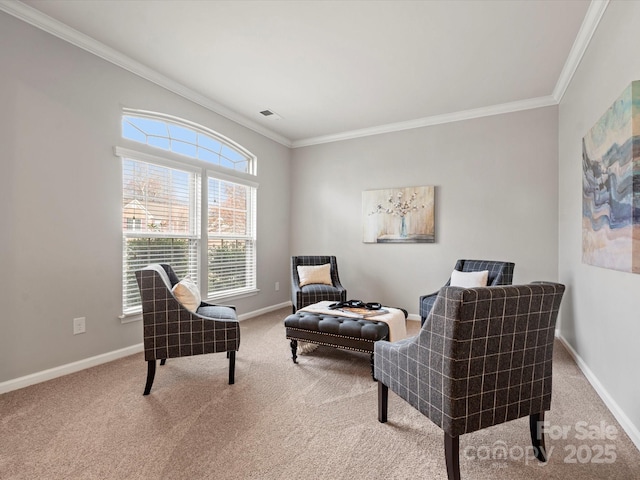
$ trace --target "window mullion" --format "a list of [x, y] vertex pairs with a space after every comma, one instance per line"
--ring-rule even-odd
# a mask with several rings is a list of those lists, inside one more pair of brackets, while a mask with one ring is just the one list
[[208, 296], [208, 278], [209, 274], [208, 269], [208, 215], [209, 210], [208, 199], [208, 176], [204, 170], [200, 177], [201, 182], [200, 203], [200, 225], [201, 239], [199, 261], [199, 285], [202, 299], [206, 299]]

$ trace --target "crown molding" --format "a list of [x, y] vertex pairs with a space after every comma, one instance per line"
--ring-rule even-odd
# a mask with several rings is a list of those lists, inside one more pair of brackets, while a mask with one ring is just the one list
[[592, 0], [590, 4], [582, 24], [555, 87], [552, 95], [557, 102], [560, 103], [583, 57], [590, 42], [609, 3], [609, 0]]
[[292, 148], [296, 148], [352, 139], [369, 136], [406, 130], [455, 122], [472, 119], [556, 105], [558, 102], [551, 96], [547, 96], [512, 102], [474, 109], [426, 117], [408, 121], [394, 123], [334, 134], [293, 141]]
[[555, 105], [560, 103], [609, 3], [609, 0], [592, 0], [566, 62], [554, 89], [552, 95], [463, 111], [450, 113], [333, 134], [302, 139], [293, 141], [259, 124], [173, 80], [151, 69], [123, 54], [17, 0], [0, 0], [0, 10], [55, 36], [162, 87], [285, 146], [291, 148], [296, 148], [424, 127]]
[[262, 126], [255, 122], [175, 81], [86, 35], [17, 0], [0, 0], [0, 10], [101, 58], [134, 74], [164, 88], [220, 115], [279, 143], [287, 147], [291, 147], [291, 141], [287, 138]]
[[410, 121], [395, 123], [341, 133], [292, 141], [292, 148], [296, 148], [351, 139], [380, 134], [447, 123], [541, 107], [556, 105], [560, 103], [571, 81], [609, 3], [609, 0], [591, 0], [589, 7], [552, 94], [553, 95], [470, 110], [422, 118]]

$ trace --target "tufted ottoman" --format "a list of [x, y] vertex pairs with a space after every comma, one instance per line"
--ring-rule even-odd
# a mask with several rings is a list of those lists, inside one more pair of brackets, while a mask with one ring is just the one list
[[351, 318], [327, 314], [298, 311], [297, 313], [287, 316], [284, 321], [286, 337], [290, 342], [293, 363], [297, 363], [297, 350], [298, 340], [328, 346], [363, 352], [370, 353], [372, 378], [374, 362], [373, 355], [375, 341], [389, 338], [389, 325], [382, 321]]

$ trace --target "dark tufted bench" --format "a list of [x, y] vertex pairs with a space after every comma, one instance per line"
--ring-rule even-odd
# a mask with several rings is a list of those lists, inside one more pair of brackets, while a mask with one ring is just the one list
[[389, 326], [383, 321], [358, 319], [300, 311], [285, 318], [284, 322], [286, 331], [286, 338], [290, 340], [293, 362], [297, 364], [297, 348], [298, 340], [323, 345], [368, 353], [371, 355], [371, 365], [373, 378], [373, 359], [374, 343], [379, 340], [387, 339], [389, 335]]

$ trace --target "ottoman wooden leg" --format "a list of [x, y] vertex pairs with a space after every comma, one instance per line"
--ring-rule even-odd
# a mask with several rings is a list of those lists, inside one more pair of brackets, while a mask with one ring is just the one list
[[374, 361], [374, 353], [371, 353], [370, 358], [371, 374], [373, 381], [377, 381], [376, 377], [375, 379]]
[[297, 347], [298, 343], [297, 340], [293, 339], [291, 339], [290, 344], [292, 355], [292, 357], [293, 363], [297, 363]]

